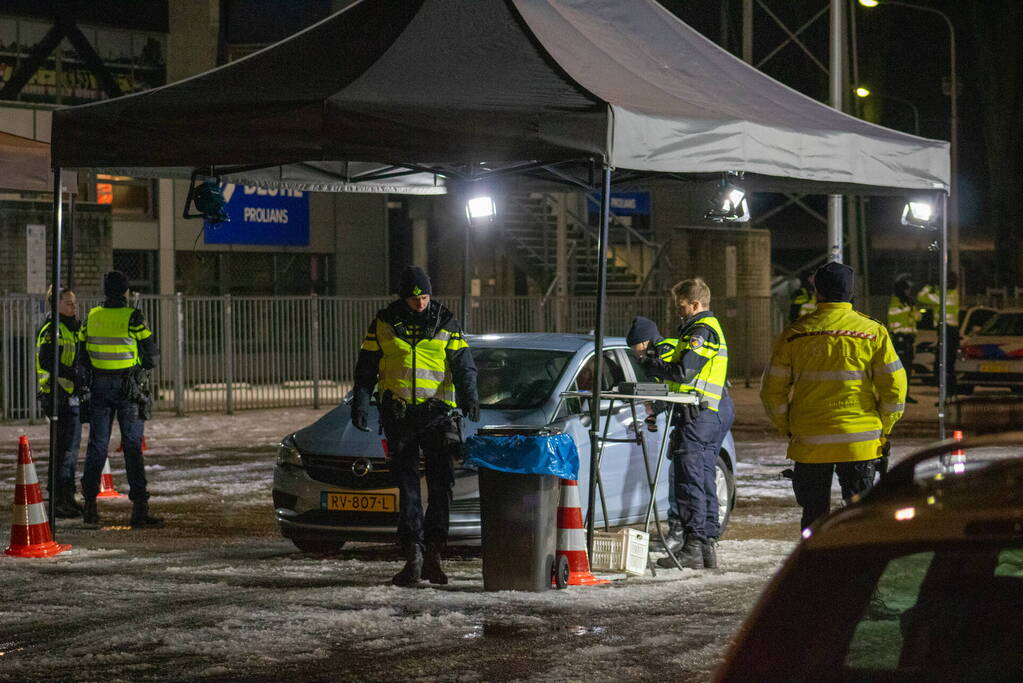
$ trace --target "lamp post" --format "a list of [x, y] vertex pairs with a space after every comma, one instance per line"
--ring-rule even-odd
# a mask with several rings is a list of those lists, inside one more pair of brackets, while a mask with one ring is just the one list
[[958, 110], [957, 103], [958, 89], [956, 61], [956, 42], [954, 25], [948, 15], [935, 8], [894, 0], [858, 0], [860, 5], [867, 8], [882, 6], [896, 6], [923, 11], [938, 15], [944, 20], [949, 32], [950, 86], [950, 169], [951, 173], [948, 200], [948, 240], [950, 269], [954, 272], [960, 272], [960, 263], [959, 208], [957, 182], [958, 158]]
[[462, 304], [462, 321], [463, 329], [468, 330], [469, 320], [471, 313], [471, 298], [469, 273], [470, 267], [470, 257], [471, 227], [475, 225], [492, 222], [496, 216], [496, 204], [491, 196], [482, 192], [476, 192], [467, 199], [465, 207], [466, 213], [466, 223], [464, 239], [463, 261]]
[[908, 100], [897, 96], [874, 92], [865, 87], [860, 86], [855, 88], [854, 92], [858, 98], [864, 99], [873, 96], [898, 102], [907, 105], [912, 109], [914, 118], [914, 134], [919, 136], [920, 133], [919, 128], [920, 117], [918, 107]]

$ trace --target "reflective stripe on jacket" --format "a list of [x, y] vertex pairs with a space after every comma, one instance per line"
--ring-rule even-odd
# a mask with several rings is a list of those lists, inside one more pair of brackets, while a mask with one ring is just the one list
[[129, 307], [108, 308], [101, 305], [90, 310], [83, 332], [86, 344], [86, 351], [93, 368], [103, 371], [115, 371], [129, 369], [140, 364], [138, 345], [138, 341], [149, 338], [151, 333], [144, 323], [133, 326], [129, 322], [136, 309]]
[[887, 328], [891, 334], [916, 334], [917, 330], [917, 322], [921, 316], [914, 306], [906, 303], [899, 297], [894, 295], [890, 298], [887, 315]]
[[411, 339], [398, 334], [393, 326], [378, 317], [374, 322], [362, 344], [361, 350], [381, 353], [377, 386], [381, 397], [387, 391], [410, 404], [422, 403], [431, 398], [439, 399], [450, 406], [457, 407], [454, 379], [447, 357], [448, 352], [469, 347], [462, 333], [438, 327], [431, 337], [419, 338], [414, 330]]
[[[917, 301], [921, 304], [933, 311], [934, 318], [936, 324], [940, 313], [940, 287], [931, 285], [926, 285], [920, 291], [917, 296]], [[957, 289], [947, 289], [946, 308], [946, 325], [953, 327], [958, 327], [959, 321], [958, 317], [959, 311], [959, 299]]]
[[770, 364], [765, 371], [760, 395], [767, 414], [781, 433], [789, 436], [788, 457], [799, 463], [832, 463], [874, 459], [880, 456], [881, 437], [887, 435], [903, 413], [907, 386], [906, 375], [884, 326], [879, 322], [852, 310], [851, 303], [818, 303], [816, 312], [789, 325], [776, 340]]
[[[41, 358], [41, 350], [43, 346], [52, 343], [52, 319], [48, 318], [43, 324], [37, 335], [35, 358], [39, 391], [43, 393], [50, 393], [49, 380], [52, 357]], [[75, 366], [78, 351], [79, 333], [72, 331], [61, 321], [58, 326], [59, 361], [61, 365], [70, 368]], [[75, 389], [74, 382], [70, 379], [58, 376], [58, 383], [67, 394], [72, 394]]]
[[[669, 389], [674, 392], [694, 392], [704, 397], [710, 409], [716, 411], [725, 392], [725, 384], [727, 376], [727, 345], [723, 331], [717, 318], [712, 315], [703, 315], [694, 319], [681, 331], [676, 349], [667, 362], [678, 362], [685, 353], [694, 353], [708, 360], [691, 383], [668, 382]], [[703, 335], [695, 334], [702, 327], [710, 327], [717, 339], [703, 339]], [[694, 337], [702, 339], [699, 343], [693, 341]]]

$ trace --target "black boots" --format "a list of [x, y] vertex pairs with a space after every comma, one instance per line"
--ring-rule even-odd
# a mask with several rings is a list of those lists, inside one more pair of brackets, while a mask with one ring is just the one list
[[164, 525], [163, 519], [151, 516], [149, 513], [148, 501], [133, 501], [133, 510], [131, 520], [131, 527], [134, 529], [141, 529], [162, 528]]
[[432, 584], [445, 585], [448, 583], [448, 578], [441, 567], [441, 546], [432, 544], [427, 546], [426, 552], [424, 558], [421, 575]]
[[86, 498], [84, 502], [82, 515], [83, 521], [83, 525], [87, 528], [97, 529], [100, 528], [101, 524], [97, 509], [96, 500], [95, 498], [90, 499]]
[[83, 508], [79, 505], [75, 499], [75, 484], [72, 482], [68, 484], [61, 484], [59, 492], [54, 501], [54, 513], [55, 517], [63, 519], [76, 518], [83, 514]]
[[424, 564], [423, 547], [415, 543], [410, 549], [406, 551], [406, 563], [402, 570], [392, 578], [391, 583], [396, 586], [405, 587], [415, 586], [421, 580]]
[[702, 543], [702, 547], [703, 567], [706, 569], [717, 569], [718, 567], [716, 552], [717, 540], [713, 538], [710, 538]]
[[[705, 568], [704, 551], [704, 545], [708, 541], [704, 541], [694, 536], [687, 536], [681, 549], [675, 556], [678, 560], [679, 564], [684, 568], [699, 569]], [[671, 557], [658, 558], [656, 563], [659, 567], [666, 568], [675, 568], [676, 566]], [[716, 553], [713, 559], [716, 566]]]
[[665, 550], [673, 554], [678, 552], [683, 546], [685, 537], [684, 528], [680, 520], [672, 519], [669, 523], [669, 532], [664, 536]]

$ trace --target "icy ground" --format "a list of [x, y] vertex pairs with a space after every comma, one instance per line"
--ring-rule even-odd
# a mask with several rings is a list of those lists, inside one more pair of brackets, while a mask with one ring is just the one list
[[[798, 531], [798, 514], [788, 480], [779, 476], [787, 464], [783, 442], [752, 425], [735, 434], [741, 461], [737, 474], [739, 502], [719, 551], [720, 571], [658, 570], [658, 576], [618, 580], [605, 587], [577, 587], [545, 593], [483, 592], [479, 551], [454, 550], [446, 565], [452, 583], [444, 587], [394, 588], [387, 581], [402, 565], [395, 547], [353, 543], [336, 559], [300, 553], [277, 532], [269, 500], [276, 440], [317, 417], [321, 411], [298, 409], [249, 411], [235, 416], [159, 417], [147, 425], [147, 461], [153, 512], [168, 520], [164, 530], [131, 531], [128, 499], [100, 501], [103, 530], [83, 530], [80, 520], [60, 520], [56, 538], [74, 549], [50, 559], [0, 558], [0, 680], [384, 680], [631, 679], [706, 680], [763, 586], [792, 548]], [[45, 480], [46, 427], [0, 425], [0, 547], [6, 547], [15, 477], [17, 434], [28, 433], [35, 447], [39, 479]], [[111, 463], [117, 488], [126, 494], [122, 458], [112, 453]]]

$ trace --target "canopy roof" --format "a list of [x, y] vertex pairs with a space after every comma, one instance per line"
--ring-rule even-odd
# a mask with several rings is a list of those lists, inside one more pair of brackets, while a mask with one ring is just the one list
[[[617, 168], [621, 181], [657, 174], [711, 174], [729, 171], [746, 171], [761, 189], [800, 187], [818, 191], [943, 190], [949, 185], [949, 144], [900, 133], [850, 117], [786, 87], [722, 50], [651, 0], [363, 0], [290, 38], [221, 68], [158, 89], [55, 112], [53, 126], [54, 162], [63, 167], [153, 168], [244, 167], [249, 180], [309, 189], [346, 190], [359, 185], [346, 162], [369, 162], [454, 178], [513, 172], [560, 179], [585, 177], [588, 164], [607, 162]], [[298, 172], [330, 168], [330, 172], [310, 180]], [[396, 184], [399, 170], [387, 169], [388, 184]]]
[[[0, 189], [35, 192], [53, 192], [53, 177], [50, 158], [50, 144], [0, 131]], [[64, 174], [64, 191], [77, 192], [76, 179], [74, 174]]]

